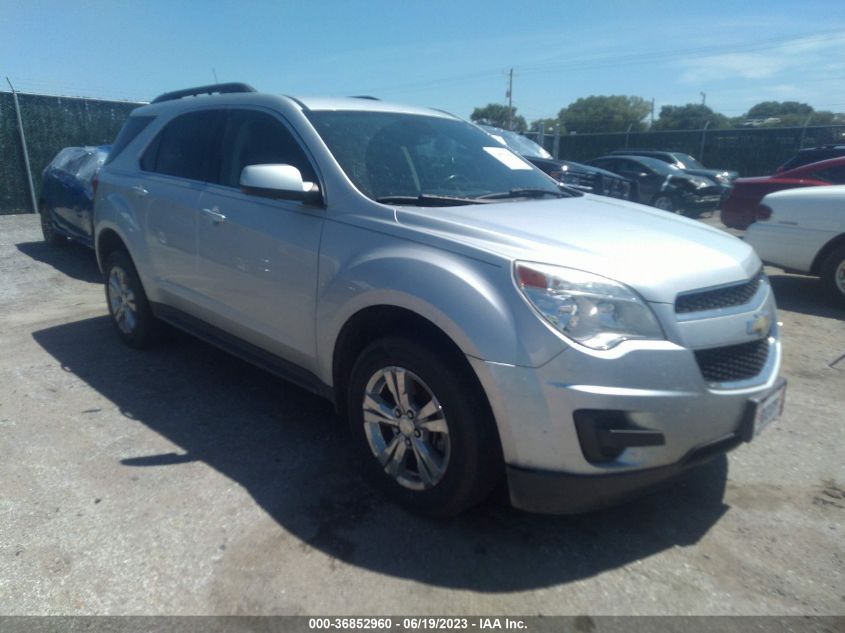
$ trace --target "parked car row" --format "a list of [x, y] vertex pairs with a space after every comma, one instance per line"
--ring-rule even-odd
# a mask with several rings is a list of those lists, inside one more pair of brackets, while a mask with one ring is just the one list
[[742, 230], [746, 229], [766, 212], [758, 206], [765, 195], [778, 191], [788, 189], [845, 184], [845, 156], [810, 163], [780, 171], [774, 175], [758, 177], [740, 178], [735, 181], [731, 190], [721, 207], [721, 221], [728, 227]]
[[676, 166], [653, 157], [621, 154], [601, 157], [588, 162], [587, 164], [602, 168], [624, 176], [636, 183], [637, 202], [653, 206], [664, 211], [679, 213], [694, 213], [717, 208], [723, 193], [722, 187], [709, 178], [689, 174]]
[[584, 192], [637, 201], [636, 186], [633, 181], [607, 170], [575, 162], [555, 159], [548, 151], [532, 140], [518, 133], [486, 125], [479, 126], [503, 144], [519, 154], [554, 179], [567, 186]]

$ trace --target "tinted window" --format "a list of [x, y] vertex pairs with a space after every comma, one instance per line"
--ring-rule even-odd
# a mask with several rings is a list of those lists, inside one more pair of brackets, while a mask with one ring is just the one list
[[306, 113], [344, 171], [363, 193], [375, 199], [402, 196], [434, 195], [469, 198], [495, 194], [521, 188], [540, 189], [559, 196], [559, 189], [547, 176], [473, 125], [446, 117], [387, 112], [351, 111], [311, 111]]
[[110, 162], [120, 153], [126, 148], [155, 117], [150, 116], [131, 116], [124, 125], [113, 145], [112, 149], [105, 162]]
[[208, 179], [215, 153], [215, 144], [221, 115], [219, 111], [211, 110], [203, 110], [182, 115], [169, 122], [145, 153], [141, 163], [142, 169], [193, 180], [203, 181]]
[[821, 170], [813, 173], [812, 176], [820, 180], [833, 184], [845, 184], [845, 166], [836, 166]]
[[316, 177], [313, 170], [300, 145], [281, 122], [269, 114], [248, 110], [234, 110], [229, 114], [222, 145], [223, 153], [221, 158], [218, 182], [224, 186], [239, 187], [241, 171], [248, 165], [269, 164], [289, 164], [299, 169], [305, 181], [315, 181]]

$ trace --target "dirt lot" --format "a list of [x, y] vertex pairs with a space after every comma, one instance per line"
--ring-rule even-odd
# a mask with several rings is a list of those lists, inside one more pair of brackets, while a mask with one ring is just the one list
[[789, 389], [785, 416], [752, 443], [699, 470], [666, 491], [616, 509], [574, 518], [528, 515], [491, 503], [456, 521], [438, 522], [413, 517], [384, 502], [359, 481], [346, 449], [346, 436], [327, 403], [186, 336], [174, 335], [152, 352], [134, 352], [122, 346], [111, 331], [93, 253], [75, 245], [56, 250], [43, 246], [35, 216], [0, 216], [0, 613], [9, 614], [717, 614], [844, 614], [845, 600], [845, 312], [824, 302], [817, 280], [770, 271], [780, 306]]

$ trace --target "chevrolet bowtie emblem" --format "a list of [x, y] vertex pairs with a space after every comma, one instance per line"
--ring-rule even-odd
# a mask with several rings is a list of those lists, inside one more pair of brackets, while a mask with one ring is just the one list
[[755, 317], [746, 323], [746, 330], [749, 335], [756, 334], [761, 337], [768, 335], [771, 327], [771, 320], [769, 316], [763, 313], [759, 313], [753, 316]]

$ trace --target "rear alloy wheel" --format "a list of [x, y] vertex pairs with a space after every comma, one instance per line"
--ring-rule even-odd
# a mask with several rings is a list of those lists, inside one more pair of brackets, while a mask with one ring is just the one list
[[67, 238], [57, 232], [53, 223], [52, 216], [49, 208], [46, 203], [42, 202], [39, 211], [41, 228], [44, 241], [46, 244], [52, 247], [62, 246], [67, 244]]
[[653, 201], [652, 206], [664, 211], [672, 213], [676, 213], [678, 212], [675, 208], [674, 200], [673, 200], [672, 196], [661, 194], [656, 197]]
[[349, 381], [348, 410], [350, 424], [366, 473], [374, 483], [393, 499], [411, 511], [432, 516], [450, 516], [460, 513], [484, 499], [496, 483], [501, 470], [501, 451], [492, 417], [478, 385], [455, 369], [455, 365], [416, 342], [400, 338], [385, 338], [373, 343], [362, 352], [355, 364]]
[[822, 280], [830, 297], [842, 305], [845, 305], [845, 245], [838, 247], [826, 258], [822, 267]]
[[134, 348], [145, 348], [153, 343], [156, 335], [158, 322], [152, 312], [132, 261], [124, 251], [115, 251], [108, 256], [105, 267], [105, 284], [108, 307], [114, 327], [123, 342]]

